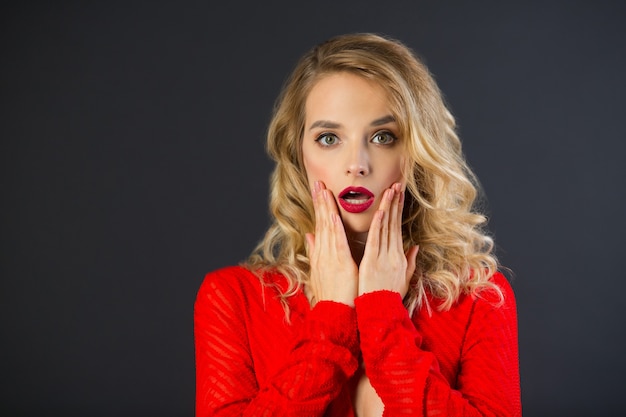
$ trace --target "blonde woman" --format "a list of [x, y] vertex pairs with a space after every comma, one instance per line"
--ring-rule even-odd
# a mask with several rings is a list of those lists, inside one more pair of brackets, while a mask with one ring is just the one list
[[278, 99], [268, 133], [268, 150], [276, 164], [271, 181], [271, 211], [274, 221], [260, 244], [245, 264], [208, 273], [199, 291], [195, 306], [195, 333], [197, 378], [196, 411], [198, 416], [521, 416], [515, 298], [508, 283], [498, 271], [492, 241], [482, 229], [486, 218], [475, 210], [477, 183], [463, 157], [454, 121], [426, 67], [402, 43], [369, 33], [340, 36], [315, 47], [300, 60]]

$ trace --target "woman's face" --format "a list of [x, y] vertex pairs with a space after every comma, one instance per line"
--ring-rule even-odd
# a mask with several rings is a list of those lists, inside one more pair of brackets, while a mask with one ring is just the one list
[[333, 194], [346, 229], [353, 233], [367, 232], [374, 214], [378, 208], [384, 191], [396, 182], [402, 182], [402, 168], [405, 161], [398, 125], [394, 119], [386, 93], [380, 85], [351, 73], [339, 72], [324, 77], [315, 84], [306, 100], [305, 109], [306, 116], [302, 144], [302, 154], [310, 188], [313, 189], [315, 181], [322, 181]]

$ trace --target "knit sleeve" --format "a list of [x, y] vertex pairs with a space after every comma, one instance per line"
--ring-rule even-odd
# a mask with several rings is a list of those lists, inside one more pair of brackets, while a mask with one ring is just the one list
[[[194, 313], [194, 326], [196, 354], [196, 413], [197, 417], [212, 416], [285, 416], [296, 415], [321, 416], [331, 401], [338, 395], [342, 388], [358, 367], [357, 359], [358, 349], [356, 326], [356, 314], [353, 308], [343, 304], [331, 302], [318, 302], [295, 333], [288, 354], [279, 368], [262, 386], [258, 385], [251, 353], [243, 310], [247, 308], [244, 297], [225, 280], [208, 275], [197, 296]], [[272, 335], [267, 333], [266, 338], [271, 340]]]
[[355, 301], [362, 354], [368, 376], [385, 406], [384, 416], [389, 417], [409, 415], [422, 416], [521, 416], [517, 337], [517, 322], [514, 297], [509, 285], [502, 276], [498, 283], [506, 296], [504, 305], [497, 307], [488, 300], [477, 298], [472, 305], [469, 320], [465, 328], [464, 341], [459, 353], [460, 357], [459, 369], [454, 389], [439, 370], [438, 358], [432, 353], [422, 349], [422, 336], [409, 317], [399, 294], [388, 291], [379, 291], [361, 296]]

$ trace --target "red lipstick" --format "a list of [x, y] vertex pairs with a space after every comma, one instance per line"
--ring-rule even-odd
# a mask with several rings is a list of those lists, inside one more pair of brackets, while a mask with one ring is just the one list
[[339, 203], [344, 210], [351, 213], [360, 213], [365, 211], [374, 203], [374, 193], [363, 187], [346, 187], [339, 195]]

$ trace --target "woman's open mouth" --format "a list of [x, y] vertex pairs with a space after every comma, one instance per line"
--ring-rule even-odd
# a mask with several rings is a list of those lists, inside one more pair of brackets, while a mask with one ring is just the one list
[[363, 187], [348, 187], [339, 194], [339, 203], [344, 210], [351, 213], [360, 213], [367, 210], [374, 202], [374, 193]]

